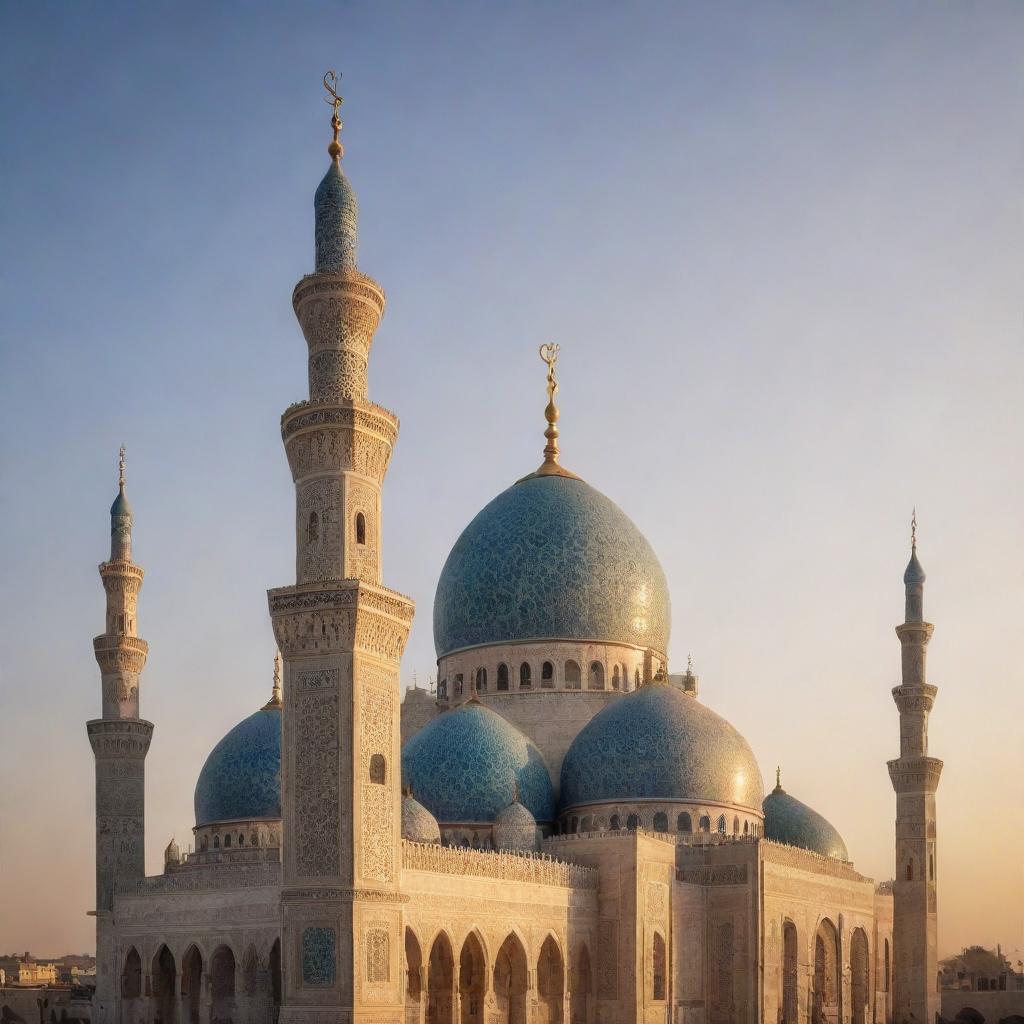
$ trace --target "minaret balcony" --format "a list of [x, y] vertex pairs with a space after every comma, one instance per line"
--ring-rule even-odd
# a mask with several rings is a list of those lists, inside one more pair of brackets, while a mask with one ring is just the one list
[[895, 759], [887, 762], [888, 769], [894, 790], [898, 793], [911, 793], [918, 792], [934, 793], [937, 789], [944, 761], [932, 757], [922, 756]]

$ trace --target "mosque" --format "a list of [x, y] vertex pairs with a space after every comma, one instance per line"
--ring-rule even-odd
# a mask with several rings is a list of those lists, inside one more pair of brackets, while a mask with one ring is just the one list
[[438, 669], [436, 692], [413, 687], [400, 703], [399, 669], [414, 603], [381, 583], [382, 483], [398, 432], [398, 418], [367, 398], [367, 364], [385, 301], [382, 287], [356, 267], [357, 203], [343, 169], [335, 76], [324, 77], [334, 108], [330, 163], [315, 195], [315, 269], [294, 287], [293, 306], [308, 347], [309, 396], [284, 410], [280, 430], [296, 490], [296, 580], [267, 594], [277, 649], [272, 693], [214, 746], [195, 784], [193, 851], [169, 843], [162, 875], [145, 875], [144, 762], [155, 725], [140, 717], [141, 674], [149, 651], [136, 626], [143, 570], [132, 558], [133, 512], [126, 497], [123, 451], [119, 490], [111, 510], [111, 553], [99, 569], [106, 595], [106, 629], [93, 643], [102, 678], [102, 716], [87, 725], [96, 767], [97, 1024], [667, 1024], [935, 1024], [938, 1008], [934, 797], [942, 764], [927, 754], [927, 722], [937, 689], [926, 681], [925, 654], [933, 627], [923, 620], [923, 573], [914, 544], [906, 571], [901, 684], [894, 687], [901, 750], [888, 767], [896, 794], [895, 880], [878, 883], [858, 872], [837, 829], [777, 783], [766, 796], [758, 758], [742, 735], [702, 700], [694, 671], [669, 671], [669, 586], [652, 546], [612, 500], [561, 464], [554, 345], [541, 348], [547, 368], [546, 443], [540, 468], [509, 467], [510, 485], [469, 522], [439, 573], [433, 623]]

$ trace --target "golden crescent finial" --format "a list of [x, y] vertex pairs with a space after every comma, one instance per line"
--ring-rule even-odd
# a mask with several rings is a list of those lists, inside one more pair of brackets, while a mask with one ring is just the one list
[[912, 509], [911, 530], [912, 551], [916, 551], [917, 528], [916, 511], [916, 506]]
[[337, 86], [340, 76], [335, 70], [328, 70], [324, 75], [323, 84], [329, 96], [322, 99], [333, 107], [333, 113], [331, 122], [333, 134], [332, 142], [329, 144], [328, 151], [332, 159], [338, 161], [343, 154], [344, 150], [339, 140], [339, 136], [342, 125], [339, 115], [339, 109], [344, 101], [337, 91]]
[[122, 444], [119, 451], [119, 487], [123, 490], [125, 483], [125, 457], [126, 453], [125, 446]]

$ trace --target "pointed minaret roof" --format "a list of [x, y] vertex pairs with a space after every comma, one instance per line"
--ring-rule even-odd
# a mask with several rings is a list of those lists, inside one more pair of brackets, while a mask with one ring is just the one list
[[274, 672], [271, 699], [265, 704], [261, 710], [268, 710], [279, 709], [283, 707], [282, 690], [282, 677], [283, 665], [281, 653], [276, 651], [274, 661]]
[[324, 86], [329, 94], [324, 100], [333, 107], [332, 124], [333, 138], [328, 147], [331, 163], [316, 191], [314, 200], [315, 224], [316, 273], [336, 273], [356, 268], [358, 206], [354, 192], [342, 170], [340, 161], [344, 151], [339, 139], [342, 124], [338, 112], [343, 101], [336, 91], [339, 76], [332, 70], [324, 75]]
[[911, 527], [911, 543], [912, 547], [911, 556], [904, 574], [904, 585], [923, 584], [926, 579], [926, 575], [917, 556], [917, 531], [916, 508], [912, 512]]
[[119, 448], [119, 491], [111, 507], [110, 513], [112, 517], [132, 517], [132, 510], [125, 493], [125, 457], [126, 451], [124, 445]]

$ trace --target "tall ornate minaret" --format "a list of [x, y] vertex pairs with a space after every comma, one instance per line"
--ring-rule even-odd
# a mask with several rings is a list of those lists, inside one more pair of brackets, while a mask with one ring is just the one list
[[92, 642], [101, 673], [102, 689], [102, 717], [86, 724], [95, 759], [96, 801], [96, 869], [97, 985], [93, 1015], [98, 1023], [113, 1020], [117, 973], [112, 921], [113, 895], [118, 884], [144, 878], [144, 767], [154, 725], [139, 718], [139, 678], [147, 658], [148, 646], [137, 634], [137, 599], [144, 573], [131, 559], [132, 511], [125, 494], [124, 447], [120, 448], [119, 491], [111, 508], [111, 547], [109, 560], [98, 566], [106, 594], [106, 631]]
[[292, 405], [282, 416], [282, 435], [296, 490], [296, 584], [268, 592], [275, 636], [284, 661], [282, 951], [285, 959], [281, 1023], [399, 1020], [402, 1006], [400, 967], [403, 942], [400, 877], [399, 664], [413, 616], [412, 601], [380, 585], [381, 487], [398, 430], [397, 418], [367, 399], [367, 358], [385, 304], [381, 286], [355, 268], [357, 202], [340, 164], [337, 76], [331, 71], [323, 79], [334, 108], [331, 162], [315, 194], [316, 269], [294, 289], [293, 306], [308, 346], [309, 400]]
[[939, 1009], [937, 953], [936, 830], [935, 795], [943, 762], [928, 755], [927, 727], [937, 688], [926, 681], [926, 652], [934, 627], [923, 619], [923, 587], [926, 577], [916, 554], [916, 514], [912, 520], [912, 554], [904, 576], [906, 596], [905, 622], [896, 628], [902, 647], [902, 684], [892, 690], [900, 716], [900, 757], [887, 763], [896, 796], [896, 874], [894, 886], [894, 954], [893, 1009], [895, 1024], [935, 1024]]

